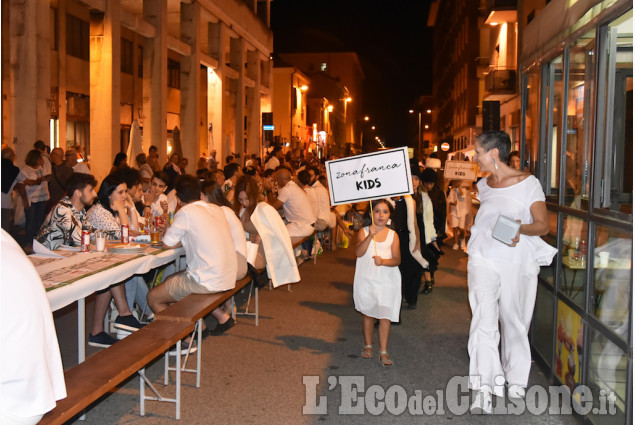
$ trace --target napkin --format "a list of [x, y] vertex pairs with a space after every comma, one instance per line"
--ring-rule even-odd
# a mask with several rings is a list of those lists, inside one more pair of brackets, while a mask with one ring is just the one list
[[151, 242], [150, 235], [139, 235], [137, 236], [131, 236], [130, 239], [131, 242], [148, 242], [149, 244], [150, 240]]

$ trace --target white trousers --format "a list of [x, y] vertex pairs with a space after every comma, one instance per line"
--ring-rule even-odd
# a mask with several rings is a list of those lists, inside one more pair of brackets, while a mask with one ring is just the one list
[[[504, 396], [504, 384], [527, 386], [531, 365], [531, 355], [528, 337], [528, 332], [534, 308], [537, 288], [537, 276], [540, 268], [536, 263], [524, 264], [512, 264], [489, 260], [479, 256], [471, 255], [468, 261], [468, 294], [472, 315], [468, 344], [470, 384], [470, 388], [478, 390], [485, 385], [492, 389], [494, 394], [500, 397]], [[501, 354], [498, 349], [502, 335]]]

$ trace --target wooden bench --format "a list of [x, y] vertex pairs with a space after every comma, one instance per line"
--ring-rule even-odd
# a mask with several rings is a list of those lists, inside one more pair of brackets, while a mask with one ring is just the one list
[[[301, 247], [303, 243], [313, 238], [317, 238], [317, 233], [315, 230], [312, 234], [304, 237], [291, 237], [292, 249], [296, 249], [297, 247]], [[313, 259], [314, 264], [316, 264], [317, 256], [317, 251], [314, 255], [312, 252], [315, 245], [315, 239], [314, 239], [314, 243], [313, 241], [312, 247], [309, 251], [309, 258]]]
[[[165, 384], [168, 385], [168, 371], [173, 370], [180, 369], [181, 372], [190, 372], [196, 374], [196, 388], [200, 387], [201, 364], [202, 358], [201, 342], [202, 338], [201, 330], [203, 322], [203, 318], [222, 305], [229, 300], [233, 300], [234, 295], [251, 283], [252, 278], [248, 275], [237, 281], [234, 288], [223, 292], [207, 294], [191, 294], [160, 312], [155, 314], [154, 322], [159, 322], [174, 321], [195, 324], [197, 345], [198, 349], [196, 353], [196, 369], [191, 369], [185, 368], [189, 356], [186, 356], [182, 365], [173, 367], [169, 366], [168, 357], [165, 358]], [[256, 312], [258, 308], [258, 296], [256, 287]], [[232, 307], [232, 315], [235, 319], [235, 309]]]
[[[54, 409], [44, 415], [40, 423], [48, 425], [63, 424], [71, 419], [129, 377], [142, 369], [153, 360], [162, 355], [174, 345], [180, 348], [180, 341], [192, 332], [195, 324], [182, 321], [157, 321], [146, 326], [113, 345], [91, 356], [83, 362], [65, 371], [65, 380], [67, 392], [67, 397], [59, 401]], [[175, 401], [177, 408], [177, 418], [179, 417], [180, 399]], [[177, 387], [180, 383], [180, 373], [177, 372]]]

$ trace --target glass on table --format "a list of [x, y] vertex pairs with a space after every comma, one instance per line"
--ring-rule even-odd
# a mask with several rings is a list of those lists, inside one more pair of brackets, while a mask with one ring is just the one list
[[106, 236], [105, 232], [98, 230], [96, 231], [95, 232], [95, 236], [96, 250], [99, 252], [104, 252], [105, 250], [106, 240]]
[[160, 229], [155, 226], [154, 226], [150, 228], [150, 240], [152, 244], [159, 244], [160, 242]]

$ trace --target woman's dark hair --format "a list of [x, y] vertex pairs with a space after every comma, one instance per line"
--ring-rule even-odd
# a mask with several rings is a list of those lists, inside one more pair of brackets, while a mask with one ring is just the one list
[[243, 167], [243, 173], [251, 177], [255, 177], [256, 173], [257, 175], [257, 170], [254, 166]]
[[436, 172], [431, 168], [425, 168], [421, 173], [421, 182], [424, 183], [434, 183], [436, 186], [438, 183], [438, 177]]
[[120, 177], [114, 174], [110, 174], [103, 180], [100, 186], [99, 190], [97, 194], [97, 201], [107, 210], [115, 217], [115, 212], [111, 209], [110, 205], [110, 201], [109, 197], [116, 189], [120, 185], [125, 183]]
[[508, 155], [508, 160], [506, 161], [509, 166], [510, 164], [512, 156], [513, 157], [517, 157], [520, 161], [520, 152], [515, 150], [515, 151], [510, 152], [509, 157]]
[[118, 170], [113, 173], [127, 184], [128, 189], [139, 184], [141, 180], [140, 179], [140, 175], [139, 171], [130, 167], [125, 167]]
[[499, 152], [499, 160], [506, 163], [510, 154], [511, 148], [511, 141], [507, 133], [499, 130], [495, 130], [482, 133], [476, 137], [476, 142], [487, 152], [495, 148], [497, 148]]
[[42, 156], [41, 152], [36, 149], [33, 149], [28, 152], [25, 159], [25, 164], [31, 167], [36, 167], [38, 162], [38, 161]]
[[201, 190], [201, 186], [199, 180], [191, 175], [185, 174], [177, 177], [175, 181], [175, 188], [177, 197], [184, 203], [189, 203], [194, 202], [200, 199]]
[[259, 195], [260, 195], [257, 183], [252, 177], [248, 176], [243, 176], [236, 182], [234, 201], [234, 210], [236, 213], [238, 215], [242, 207], [238, 199], [241, 192], [245, 192], [249, 200], [249, 206], [247, 209], [247, 213], [250, 217], [259, 202]]
[[120, 152], [116, 154], [116, 155], [113, 163], [114, 167], [118, 167], [125, 161], [127, 161], [127, 157], [126, 153]]
[[156, 178], [162, 181], [167, 185], [169, 185], [170, 181], [170, 177], [169, 176], [166, 172], [162, 171], [159, 171], [154, 173], [152, 178]]
[[210, 180], [206, 180], [201, 183], [201, 191], [207, 198], [210, 203], [220, 206], [225, 206], [231, 208], [232, 206], [225, 196], [222, 188], [215, 180], [211, 179]]
[[97, 181], [92, 175], [83, 173], [73, 173], [69, 178], [66, 183], [66, 191], [69, 197], [73, 196], [75, 190], [84, 191], [85, 187], [89, 185], [93, 186], [93, 188], [97, 186]]

